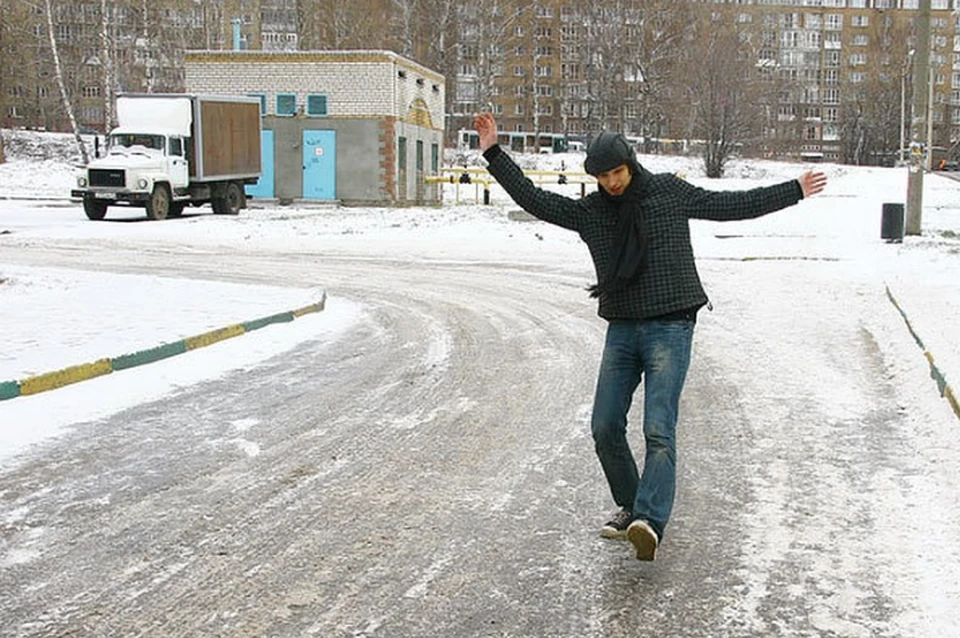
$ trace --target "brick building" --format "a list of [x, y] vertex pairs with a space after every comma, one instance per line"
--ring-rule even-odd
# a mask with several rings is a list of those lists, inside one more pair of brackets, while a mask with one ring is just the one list
[[390, 51], [331, 51], [291, 52], [249, 51], [190, 51], [185, 55], [185, 91], [225, 95], [243, 94], [260, 97], [263, 121], [264, 177], [250, 195], [292, 199], [336, 200], [344, 203], [381, 204], [423, 203], [440, 200], [438, 188], [425, 182], [426, 175], [439, 175], [443, 146], [445, 89], [443, 76]]

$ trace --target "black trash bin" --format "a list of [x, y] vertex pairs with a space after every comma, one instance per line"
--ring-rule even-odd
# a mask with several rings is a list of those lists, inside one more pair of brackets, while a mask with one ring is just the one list
[[904, 235], [904, 205], [899, 203], [883, 203], [882, 208], [881, 233], [881, 239], [891, 242], [902, 242]]

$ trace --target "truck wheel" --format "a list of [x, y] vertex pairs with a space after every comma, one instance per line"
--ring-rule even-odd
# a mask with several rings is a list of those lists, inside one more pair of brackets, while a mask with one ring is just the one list
[[164, 184], [156, 184], [150, 197], [146, 203], [146, 211], [148, 218], [156, 220], [161, 220], [166, 218], [170, 212], [171, 202], [171, 197], [168, 187]]
[[83, 201], [83, 205], [85, 213], [88, 219], [97, 221], [102, 220], [105, 216], [108, 206], [106, 202], [98, 201], [92, 198], [86, 197]]
[[213, 199], [212, 204], [214, 213], [221, 214], [237, 215], [242, 207], [244, 199], [243, 191], [236, 182], [231, 182], [225, 187], [223, 196]]

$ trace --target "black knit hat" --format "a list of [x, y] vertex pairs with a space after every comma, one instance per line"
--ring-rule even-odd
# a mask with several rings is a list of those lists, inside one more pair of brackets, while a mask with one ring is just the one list
[[589, 174], [595, 176], [624, 164], [630, 165], [632, 170], [636, 163], [636, 155], [626, 139], [622, 134], [607, 131], [602, 131], [591, 140], [587, 147], [584, 169]]

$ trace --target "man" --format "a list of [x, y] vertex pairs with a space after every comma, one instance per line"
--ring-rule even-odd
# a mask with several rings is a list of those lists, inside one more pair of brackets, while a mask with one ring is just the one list
[[[474, 124], [489, 171], [519, 206], [540, 219], [577, 232], [588, 247], [596, 271], [597, 283], [588, 290], [599, 302], [598, 314], [608, 322], [594, 401], [591, 427], [597, 455], [619, 511], [600, 529], [603, 537], [630, 539], [639, 560], [654, 560], [674, 503], [676, 464], [675, 434], [680, 397], [689, 363], [697, 311], [708, 302], [697, 272], [689, 232], [689, 219], [746, 220], [780, 210], [823, 190], [827, 179], [821, 172], [805, 172], [796, 180], [748, 191], [716, 192], [700, 189], [670, 174], [651, 174], [642, 167], [623, 135], [603, 131], [588, 144], [584, 171], [596, 177], [600, 189], [577, 201], [536, 187], [498, 145], [496, 121], [489, 112], [475, 117]], [[642, 379], [644, 383], [643, 430], [646, 446], [642, 475], [639, 471], [626, 437], [627, 416], [634, 394]]]

